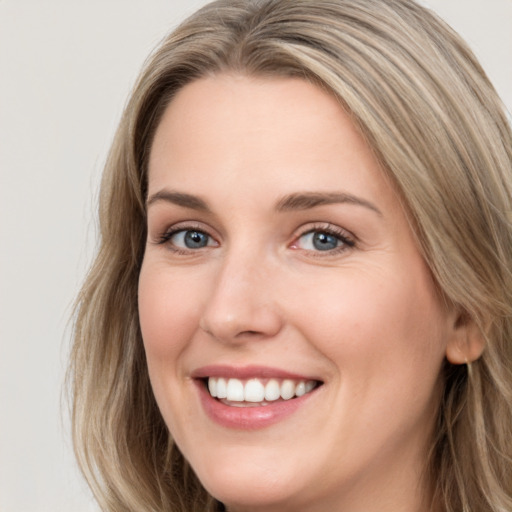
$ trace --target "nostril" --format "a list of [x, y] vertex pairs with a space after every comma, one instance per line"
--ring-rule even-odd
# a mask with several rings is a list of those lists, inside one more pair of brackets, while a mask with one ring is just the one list
[[233, 339], [240, 340], [238, 341], [253, 339], [265, 338], [266, 336], [265, 332], [263, 332], [255, 330], [244, 330], [235, 335]]
[[232, 301], [221, 300], [219, 291], [215, 300], [211, 300], [200, 318], [199, 325], [202, 331], [218, 341], [228, 343], [270, 338], [276, 335], [282, 327], [282, 318], [277, 307], [266, 305], [262, 306], [250, 300], [237, 300], [236, 304]]

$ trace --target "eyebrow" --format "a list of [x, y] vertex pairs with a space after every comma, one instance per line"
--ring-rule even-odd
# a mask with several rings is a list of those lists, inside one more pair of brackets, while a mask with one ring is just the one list
[[146, 202], [146, 209], [153, 204], [162, 201], [171, 203], [182, 207], [205, 212], [211, 212], [211, 211], [206, 202], [202, 199], [194, 195], [180, 192], [165, 190], [157, 192], [149, 197]]
[[[347, 193], [337, 192], [328, 193], [320, 192], [291, 193], [279, 200], [276, 206], [276, 211], [281, 212], [311, 209], [320, 206], [334, 204], [351, 204], [361, 206], [371, 210], [382, 217], [382, 212], [372, 203], [362, 198]], [[165, 189], [157, 192], [149, 197], [146, 203], [146, 208], [157, 202], [168, 202], [183, 207], [208, 213], [212, 213], [206, 201], [197, 196], [181, 192], [165, 190]]]
[[277, 210], [280, 211], [306, 210], [320, 206], [340, 203], [343, 204], [351, 204], [361, 206], [371, 210], [382, 217], [382, 212], [372, 203], [367, 200], [351, 194], [339, 192], [326, 193], [322, 192], [307, 192], [303, 193], [296, 193], [288, 195], [279, 201], [277, 205]]

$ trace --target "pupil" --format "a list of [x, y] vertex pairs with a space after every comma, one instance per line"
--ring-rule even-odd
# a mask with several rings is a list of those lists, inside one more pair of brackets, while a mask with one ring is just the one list
[[189, 248], [201, 248], [207, 246], [208, 240], [208, 236], [203, 233], [196, 231], [188, 231], [185, 235], [185, 245]]
[[316, 249], [322, 251], [331, 250], [336, 248], [338, 244], [338, 239], [334, 236], [327, 233], [318, 232], [313, 235], [313, 244]]

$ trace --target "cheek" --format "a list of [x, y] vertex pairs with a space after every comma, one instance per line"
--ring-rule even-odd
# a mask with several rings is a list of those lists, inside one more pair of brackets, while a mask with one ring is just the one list
[[[303, 331], [308, 338], [315, 341], [317, 347], [332, 364], [334, 377], [332, 415], [339, 419], [339, 425], [344, 426], [343, 435], [354, 461], [373, 456], [374, 451], [397, 446], [414, 435], [422, 444], [430, 434], [440, 398], [440, 374], [447, 334], [443, 327], [444, 317], [440, 309], [428, 275], [421, 273], [414, 279], [385, 276], [374, 273], [371, 277], [361, 274], [345, 281], [345, 292], [334, 291], [312, 300], [301, 308], [308, 307], [310, 321], [302, 324]], [[364, 446], [359, 443], [360, 438], [365, 439]], [[345, 418], [352, 418], [348, 424]]]
[[419, 373], [432, 384], [436, 381], [443, 358], [448, 335], [445, 318], [428, 271], [421, 265], [409, 264], [406, 273], [397, 266], [381, 273], [376, 269], [369, 273], [354, 272], [345, 274], [339, 287], [333, 283], [317, 283], [316, 287], [309, 286], [296, 296], [303, 298], [295, 304], [298, 318], [301, 311], [309, 311], [307, 318], [302, 324], [302, 329], [308, 339], [314, 340], [320, 351], [337, 366], [343, 379], [346, 372], [359, 376], [357, 381], [362, 388], [372, 380], [381, 379], [397, 388], [411, 381], [414, 387], [418, 381], [417, 377]]
[[167, 364], [174, 361], [184, 349], [198, 326], [198, 298], [195, 293], [196, 287], [183, 282], [164, 269], [149, 263], [143, 265], [140, 276], [138, 295], [140, 324], [150, 372], [158, 363]]
[[144, 263], [140, 273], [138, 294], [140, 323], [150, 380], [155, 398], [164, 419], [177, 441], [186, 437], [184, 431], [181, 427], [191, 416], [190, 402], [185, 399], [183, 387], [179, 385], [182, 381], [185, 373], [182, 363], [183, 359], [182, 355], [187, 349], [198, 325], [196, 288], [178, 279], [163, 266], [149, 263]]

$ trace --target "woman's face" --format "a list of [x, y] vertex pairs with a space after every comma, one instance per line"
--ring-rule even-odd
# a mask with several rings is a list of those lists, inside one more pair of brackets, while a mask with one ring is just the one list
[[199, 80], [183, 88], [168, 107], [156, 133], [149, 160], [148, 237], [139, 285], [140, 320], [152, 386], [158, 405], [176, 443], [210, 493], [234, 510], [345, 510], [421, 510], [421, 479], [441, 393], [440, 370], [448, 344], [455, 342], [455, 316], [442, 305], [429, 272], [417, 248], [397, 196], [367, 144], [337, 101], [319, 88], [299, 79], [255, 79], [241, 76], [223, 75]]

